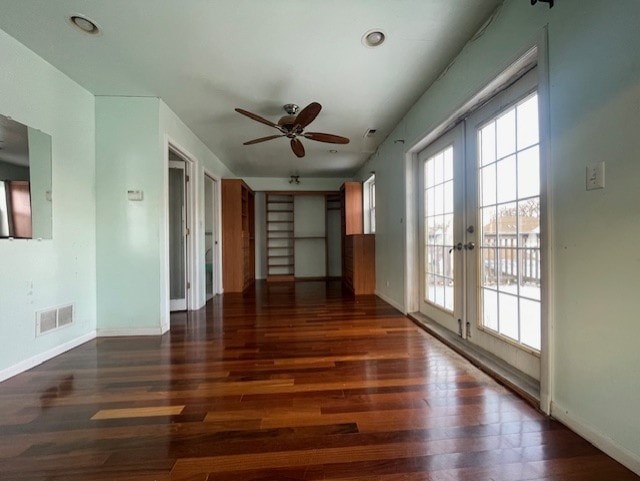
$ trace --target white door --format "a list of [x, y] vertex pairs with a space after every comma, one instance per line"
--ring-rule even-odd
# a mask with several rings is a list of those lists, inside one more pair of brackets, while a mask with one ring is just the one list
[[539, 138], [539, 119], [536, 86], [537, 76], [535, 68], [473, 113], [460, 126], [441, 137], [419, 154], [420, 212], [421, 312], [465, 339], [504, 360], [526, 374], [539, 379], [540, 367], [542, 295], [541, 284], [543, 279], [541, 238], [545, 237], [542, 206], [546, 205], [542, 197]]
[[462, 258], [456, 255], [456, 250], [461, 248], [458, 244], [463, 237], [464, 223], [463, 201], [464, 183], [464, 145], [463, 126], [459, 125], [431, 144], [418, 155], [419, 224], [420, 278], [420, 312], [453, 331], [458, 331], [462, 322], [464, 287]]
[[536, 89], [537, 76], [534, 69], [473, 114], [467, 121], [467, 168], [468, 176], [467, 215], [475, 224], [475, 250], [467, 253], [467, 269], [469, 281], [467, 292], [467, 317], [470, 321], [470, 334], [472, 341], [534, 377], [539, 377], [539, 355], [541, 348], [541, 298], [542, 262], [541, 237], [546, 235], [541, 221], [542, 211], [538, 96]]
[[187, 216], [185, 163], [180, 161], [169, 161], [169, 233], [170, 311], [187, 310], [187, 305]]

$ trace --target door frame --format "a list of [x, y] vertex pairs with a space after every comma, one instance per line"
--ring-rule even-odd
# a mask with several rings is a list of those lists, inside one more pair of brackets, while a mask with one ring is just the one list
[[[212, 173], [211, 171], [205, 168], [204, 171], [204, 177], [207, 177], [214, 182], [214, 191], [213, 193], [215, 206], [213, 224], [214, 222], [214, 259], [213, 263], [214, 269], [213, 274], [214, 276], [213, 295], [223, 294], [222, 281], [222, 271], [221, 267], [222, 257], [221, 226], [221, 218], [222, 214], [221, 205], [222, 201], [221, 192], [221, 177]], [[204, 188], [203, 190], [203, 216], [206, 215], [207, 210], [204, 204]], [[206, 290], [206, 271], [205, 274], [205, 281], [204, 285]], [[204, 249], [206, 254], [206, 244], [203, 244]], [[205, 292], [205, 303], [206, 301], [206, 291]]]
[[[169, 299], [171, 312], [187, 310], [189, 304], [188, 300], [189, 292], [188, 284], [190, 271], [188, 265], [189, 253], [188, 236], [183, 231], [182, 235], [184, 239], [183, 255], [184, 259], [184, 299]], [[182, 221], [184, 228], [188, 228], [189, 214], [187, 199], [187, 187], [188, 183], [187, 164], [185, 160], [169, 160], [169, 170], [173, 169], [182, 171], [183, 193], [182, 191], [183, 203]], [[171, 286], [171, 268], [169, 271], [169, 283]], [[169, 266], [171, 266], [171, 259], [169, 259]], [[170, 204], [172, 200], [170, 196], [169, 200]], [[169, 241], [171, 245], [171, 237]]]
[[553, 230], [551, 186], [552, 182], [551, 171], [549, 167], [550, 151], [550, 107], [548, 49], [548, 32], [545, 26], [535, 39], [518, 52], [505, 66], [498, 71], [440, 123], [433, 126], [405, 151], [405, 243], [404, 314], [419, 312], [420, 277], [418, 217], [419, 213], [418, 196], [418, 185], [419, 165], [418, 154], [459, 122], [502, 90], [506, 88], [534, 65], [537, 65], [540, 133], [541, 200], [541, 208], [545, 215], [541, 220], [541, 225], [547, 232], [546, 238], [542, 239], [541, 250], [545, 251], [541, 267], [543, 272], [541, 295], [542, 305], [540, 367], [540, 409], [548, 415], [551, 411], [554, 382], [553, 362], [554, 342], [553, 330], [554, 314], [554, 275], [551, 248], [553, 244]]
[[187, 281], [190, 285], [187, 294], [187, 310], [193, 310], [201, 307], [200, 290], [204, 288], [201, 284], [200, 277], [203, 273], [204, 268], [196, 263], [197, 253], [201, 252], [202, 244], [199, 240], [196, 218], [199, 219], [199, 210], [196, 200], [198, 196], [198, 184], [195, 174], [198, 170], [198, 160], [170, 136], [165, 134], [163, 145], [163, 206], [161, 214], [162, 226], [160, 266], [161, 304], [161, 328], [163, 333], [170, 329], [170, 315], [169, 234], [169, 150], [175, 152], [185, 163], [185, 174], [190, 177], [186, 185], [187, 227], [191, 233], [187, 238]]

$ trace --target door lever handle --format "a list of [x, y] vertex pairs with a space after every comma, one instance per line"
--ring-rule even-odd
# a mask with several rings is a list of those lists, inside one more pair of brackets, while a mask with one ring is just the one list
[[460, 242], [456, 244], [450, 249], [449, 250], [449, 255], [453, 250], [457, 250], [460, 251], [464, 248], [467, 248]]

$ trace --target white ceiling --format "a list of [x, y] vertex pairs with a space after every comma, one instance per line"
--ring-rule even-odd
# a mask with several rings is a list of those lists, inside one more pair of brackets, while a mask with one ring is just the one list
[[[349, 177], [364, 163], [414, 103], [503, 0], [153, 0], [0, 0], [0, 27], [95, 95], [159, 96], [230, 169], [239, 176], [287, 177], [295, 173], [304, 177]], [[314, 100], [322, 104], [323, 110], [306, 130], [340, 135], [352, 139], [347, 146], [303, 140], [308, 155], [301, 160], [294, 156], [285, 137], [250, 146], [242, 146], [243, 141], [275, 134], [279, 131], [233, 112], [237, 106], [277, 122], [285, 103], [296, 103], [302, 108]], [[65, 20], [71, 14], [83, 14], [101, 26], [102, 34], [94, 37], [76, 32]], [[380, 48], [366, 48], [361, 43], [362, 34], [371, 29], [383, 29], [388, 39]], [[378, 129], [375, 138], [365, 140], [363, 135], [368, 128]]]

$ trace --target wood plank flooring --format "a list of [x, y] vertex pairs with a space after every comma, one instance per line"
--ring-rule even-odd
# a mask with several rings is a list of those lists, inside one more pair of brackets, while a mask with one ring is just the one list
[[0, 480], [42, 481], [168, 481], [284, 481], [307, 480], [398, 481], [528, 480], [567, 481], [640, 480], [637, 476], [558, 423], [549, 419], [436, 341], [387, 304], [374, 296], [347, 297], [337, 282], [306, 282], [295, 284], [259, 284], [250, 293], [219, 296], [200, 312], [172, 316], [170, 333], [160, 337], [97, 339], [0, 384]]

